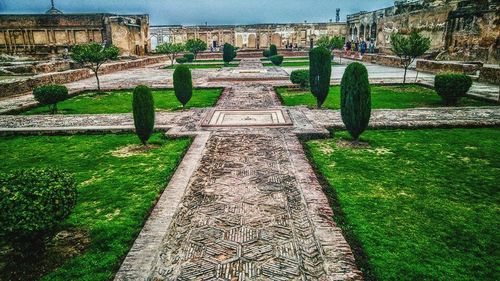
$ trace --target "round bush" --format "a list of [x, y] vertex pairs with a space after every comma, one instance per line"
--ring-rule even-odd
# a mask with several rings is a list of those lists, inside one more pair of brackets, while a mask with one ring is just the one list
[[174, 90], [176, 96], [179, 101], [184, 107], [188, 103], [192, 96], [192, 91], [193, 91], [191, 71], [188, 67], [184, 65], [179, 65], [175, 70], [173, 74], [173, 78]]
[[309, 70], [295, 70], [291, 72], [290, 78], [291, 82], [298, 85], [302, 88], [304, 88], [308, 87], [309, 83]]
[[280, 66], [283, 62], [284, 57], [281, 55], [274, 55], [276, 56], [272, 56], [269, 58], [270, 60], [273, 64], [273, 65]]
[[267, 58], [271, 57], [270, 56], [270, 50], [267, 49], [263, 51], [263, 56]]
[[62, 170], [45, 168], [46, 169], [25, 169], [13, 172], [14, 173], [0, 175], [0, 226], [0, 235], [10, 242], [15, 247], [31, 246], [38, 243], [43, 243], [43, 239], [53, 231], [56, 226], [70, 214], [76, 203], [77, 196], [76, 181], [72, 175]]
[[133, 96], [133, 105], [132, 103], [133, 111], [134, 125], [136, 130], [136, 134], [144, 145], [146, 145], [148, 141], [154, 130], [155, 116], [154, 100], [151, 91], [148, 86], [140, 85], [134, 89]]
[[188, 62], [188, 60], [184, 57], [179, 57], [181, 58], [176, 58], [176, 62], [180, 64], [183, 64]]
[[364, 132], [368, 125], [371, 114], [371, 90], [368, 78], [367, 68], [363, 64], [355, 62], [350, 64], [346, 69], [341, 80], [341, 113], [342, 119], [348, 131], [355, 141], [358, 141], [360, 135]]
[[329, 92], [332, 67], [331, 66], [331, 52], [327, 49], [323, 47], [313, 48], [309, 53], [310, 63], [310, 85], [312, 94], [316, 97], [318, 109], [323, 104], [327, 97]]
[[195, 55], [192, 53], [187, 53], [183, 56], [187, 61], [188, 62], [193, 62], [195, 58]]
[[57, 103], [66, 99], [69, 97], [68, 90], [65, 86], [61, 85], [53, 84], [48, 85], [40, 86], [33, 90], [34, 99], [38, 102], [43, 105], [48, 105], [51, 112], [53, 114], [57, 113]]
[[435, 81], [434, 85], [437, 93], [442, 99], [445, 104], [450, 105], [455, 105], [461, 97], [465, 96], [468, 91], [472, 85], [472, 78], [464, 74], [454, 73], [445, 73], [443, 74], [437, 74], [435, 77]]
[[272, 44], [270, 46], [269, 52], [270, 50], [269, 57], [270, 57], [278, 55], [278, 51], [276, 45]]

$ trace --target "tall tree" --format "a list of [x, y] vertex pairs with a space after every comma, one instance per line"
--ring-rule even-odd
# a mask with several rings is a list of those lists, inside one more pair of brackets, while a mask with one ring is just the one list
[[309, 53], [310, 67], [309, 71], [310, 73], [309, 77], [310, 81], [311, 92], [316, 97], [317, 103], [319, 109], [326, 99], [329, 92], [331, 73], [332, 69], [331, 62], [331, 53], [328, 49], [321, 47], [317, 47], [312, 49]]
[[197, 57], [198, 53], [206, 50], [207, 48], [207, 43], [199, 39], [189, 39], [185, 44], [185, 48], [189, 51], [193, 53], [195, 56], [195, 60]]
[[177, 43], [164, 43], [156, 47], [156, 52], [162, 54], [166, 54], [169, 58], [171, 60], [171, 64], [173, 65], [176, 57], [177, 57], [177, 55], [185, 50], [185, 46], [183, 44]]
[[404, 77], [403, 84], [406, 84], [406, 79], [408, 67], [411, 65], [416, 58], [423, 55], [430, 47], [430, 38], [425, 37], [421, 36], [418, 32], [412, 31], [409, 35], [405, 35], [400, 33], [393, 33], [390, 38], [391, 38], [391, 48], [392, 52], [398, 56], [401, 60], [401, 64], [404, 68]]
[[77, 45], [72, 48], [71, 58], [76, 62], [93, 71], [97, 81], [98, 91], [100, 91], [100, 83], [98, 75], [99, 68], [108, 60], [116, 60], [119, 54], [119, 49], [115, 46], [112, 45], [108, 47], [102, 45], [95, 42], [92, 42], [87, 44]]

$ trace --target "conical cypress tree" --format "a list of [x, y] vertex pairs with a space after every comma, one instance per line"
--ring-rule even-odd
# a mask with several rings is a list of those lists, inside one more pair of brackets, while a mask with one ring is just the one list
[[371, 91], [366, 67], [363, 64], [355, 62], [357, 63], [352, 63], [346, 68], [341, 81], [341, 114], [343, 122], [350, 134], [356, 142], [359, 140], [359, 136], [364, 132], [368, 125], [371, 114]]
[[153, 132], [155, 120], [155, 115], [154, 102], [152, 94], [150, 89], [147, 86], [141, 85], [135, 88], [133, 94], [133, 113], [134, 123], [137, 135], [143, 144], [146, 145], [148, 140]]
[[236, 56], [236, 54], [234, 46], [228, 43], [225, 43], [223, 47], [223, 59], [226, 64], [231, 62], [232, 61], [233, 61]]
[[277, 46], [275, 44], [271, 44], [270, 47], [269, 52], [270, 50], [269, 57], [273, 56], [278, 55], [278, 53]]
[[182, 65], [178, 65], [175, 69], [173, 76], [174, 91], [176, 96], [179, 101], [184, 107], [188, 103], [192, 96], [193, 87], [192, 84], [192, 79], [191, 72], [188, 66]]
[[326, 99], [329, 92], [331, 72], [331, 55], [330, 51], [323, 47], [318, 47], [311, 50], [309, 54], [310, 64], [310, 86], [312, 94], [316, 97], [318, 109], [323, 104]]

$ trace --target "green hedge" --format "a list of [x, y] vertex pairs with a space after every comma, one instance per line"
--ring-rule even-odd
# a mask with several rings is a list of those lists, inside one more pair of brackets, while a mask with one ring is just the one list
[[307, 88], [309, 85], [309, 70], [302, 69], [304, 70], [295, 70], [291, 72], [290, 78], [291, 82], [298, 85], [302, 88]]
[[283, 63], [284, 57], [281, 55], [274, 55], [276, 56], [272, 56], [269, 58], [270, 60], [274, 65], [279, 66]]
[[437, 93], [442, 99], [445, 104], [450, 105], [455, 105], [461, 97], [465, 96], [468, 91], [472, 85], [472, 78], [464, 74], [454, 73], [445, 73], [443, 74], [437, 74], [435, 77], [435, 81], [434, 85]]
[[192, 53], [187, 53], [182, 56], [188, 61], [186, 62], [193, 62], [195, 58], [195, 55]]
[[0, 174], [0, 236], [10, 243], [13, 247], [22, 251], [27, 249], [31, 251], [43, 249], [44, 245], [44, 239], [52, 234], [57, 225], [67, 217], [75, 206], [77, 198], [76, 182], [73, 176], [69, 173], [58, 169], [45, 168], [43, 169], [26, 169], [15, 171], [10, 174]]
[[188, 62], [187, 58], [183, 57], [179, 57], [181, 58], [176, 58], [176, 62], [179, 64], [183, 64]]
[[269, 51], [269, 57], [270, 57], [278, 55], [278, 51], [276, 45], [272, 44], [271, 44], [269, 49], [270, 53]]

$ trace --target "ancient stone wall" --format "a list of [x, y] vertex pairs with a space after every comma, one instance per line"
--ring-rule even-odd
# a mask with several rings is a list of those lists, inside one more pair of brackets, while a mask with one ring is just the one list
[[292, 46], [298, 48], [308, 48], [312, 39], [314, 42], [322, 36], [345, 36], [346, 32], [346, 27], [345, 23], [321, 23], [301, 24], [297, 23], [295, 24], [266, 24], [244, 25], [233, 26], [229, 25], [213, 26], [152, 26], [150, 31], [153, 48], [158, 44], [167, 42], [178, 43], [184, 43], [190, 39], [200, 39], [206, 42], [208, 47], [217, 48], [223, 46], [224, 43], [229, 43], [239, 48], [246, 49], [263, 49], [268, 48], [271, 44], [275, 44], [279, 48], [284, 48], [288, 46]]
[[147, 15], [133, 16], [118, 16], [110, 14], [38, 14], [36, 15], [0, 15], [0, 53], [28, 55], [40, 57], [59, 54], [77, 44], [92, 42], [104, 43], [108, 44], [115, 43], [120, 49], [122, 55], [138, 54], [144, 54], [147, 48], [149, 19]]

